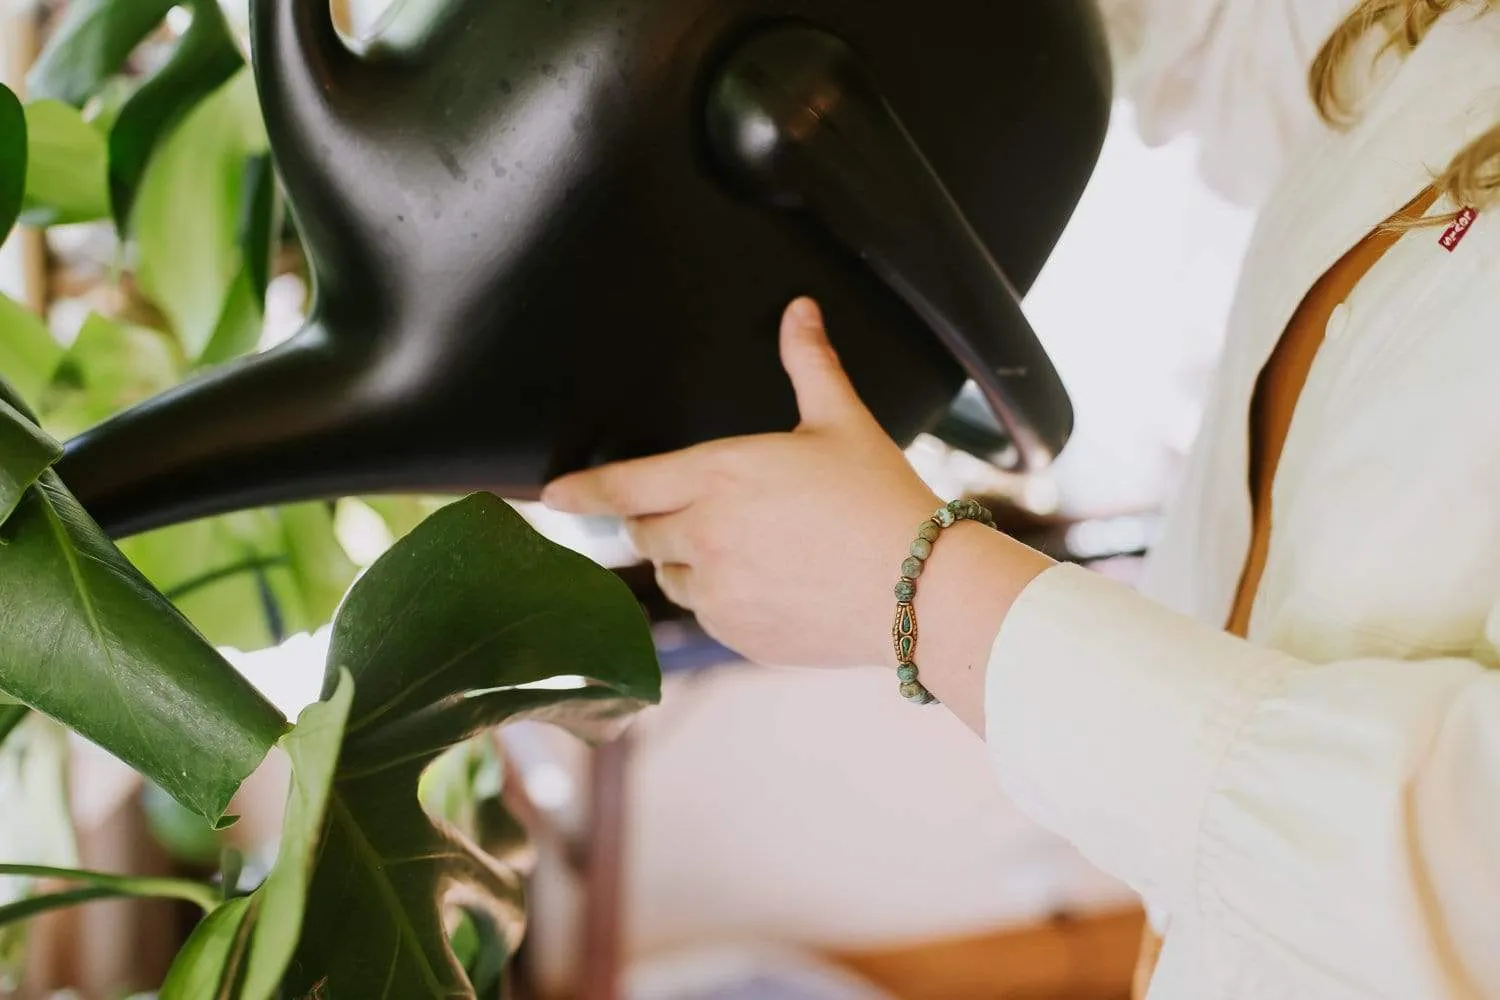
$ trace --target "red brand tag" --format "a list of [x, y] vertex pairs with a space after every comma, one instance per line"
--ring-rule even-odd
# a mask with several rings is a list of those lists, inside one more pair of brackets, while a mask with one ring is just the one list
[[1440, 245], [1450, 253], [1454, 251], [1470, 229], [1477, 217], [1477, 211], [1471, 207], [1465, 207], [1459, 213], [1452, 224], [1445, 231], [1440, 238]]

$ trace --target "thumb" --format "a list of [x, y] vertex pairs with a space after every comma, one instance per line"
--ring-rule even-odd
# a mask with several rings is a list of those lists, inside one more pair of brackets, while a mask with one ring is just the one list
[[780, 345], [782, 364], [791, 381], [804, 427], [837, 427], [872, 418], [859, 398], [827, 336], [821, 310], [812, 299], [804, 297], [793, 301], [784, 313], [780, 334]]

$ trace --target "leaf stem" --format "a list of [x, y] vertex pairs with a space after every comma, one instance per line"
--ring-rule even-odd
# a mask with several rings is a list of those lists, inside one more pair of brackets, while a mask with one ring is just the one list
[[129, 876], [85, 870], [21, 864], [0, 864], [0, 876], [47, 878], [61, 881], [80, 882], [123, 895], [143, 897], [180, 899], [199, 906], [206, 914], [212, 912], [220, 903], [219, 895], [213, 887], [204, 883], [185, 879]]
[[163, 591], [164, 595], [173, 602], [179, 601], [204, 588], [246, 572], [258, 572], [287, 565], [289, 561], [286, 556], [252, 556], [241, 561], [206, 572]]

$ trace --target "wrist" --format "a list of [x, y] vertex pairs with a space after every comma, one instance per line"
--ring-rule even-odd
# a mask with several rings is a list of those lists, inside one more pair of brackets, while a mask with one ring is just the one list
[[[984, 686], [990, 652], [1008, 611], [1028, 584], [1053, 563], [1050, 559], [994, 529], [966, 520], [941, 532], [918, 580], [913, 606], [920, 625], [915, 657], [922, 683], [941, 703], [977, 732], [983, 735]], [[895, 667], [898, 661], [893, 648], [886, 653], [886, 662]]]

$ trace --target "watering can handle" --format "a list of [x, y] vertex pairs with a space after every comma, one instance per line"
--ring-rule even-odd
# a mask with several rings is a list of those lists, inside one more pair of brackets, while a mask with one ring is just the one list
[[719, 68], [708, 93], [707, 136], [718, 166], [744, 189], [772, 205], [809, 211], [849, 250], [858, 255], [926, 323], [977, 386], [1014, 445], [1015, 472], [1045, 468], [1066, 444], [1073, 426], [1072, 404], [1056, 371], [1022, 311], [1018, 294], [850, 47], [834, 35], [813, 27], [790, 23], [761, 28], [737, 46]]

